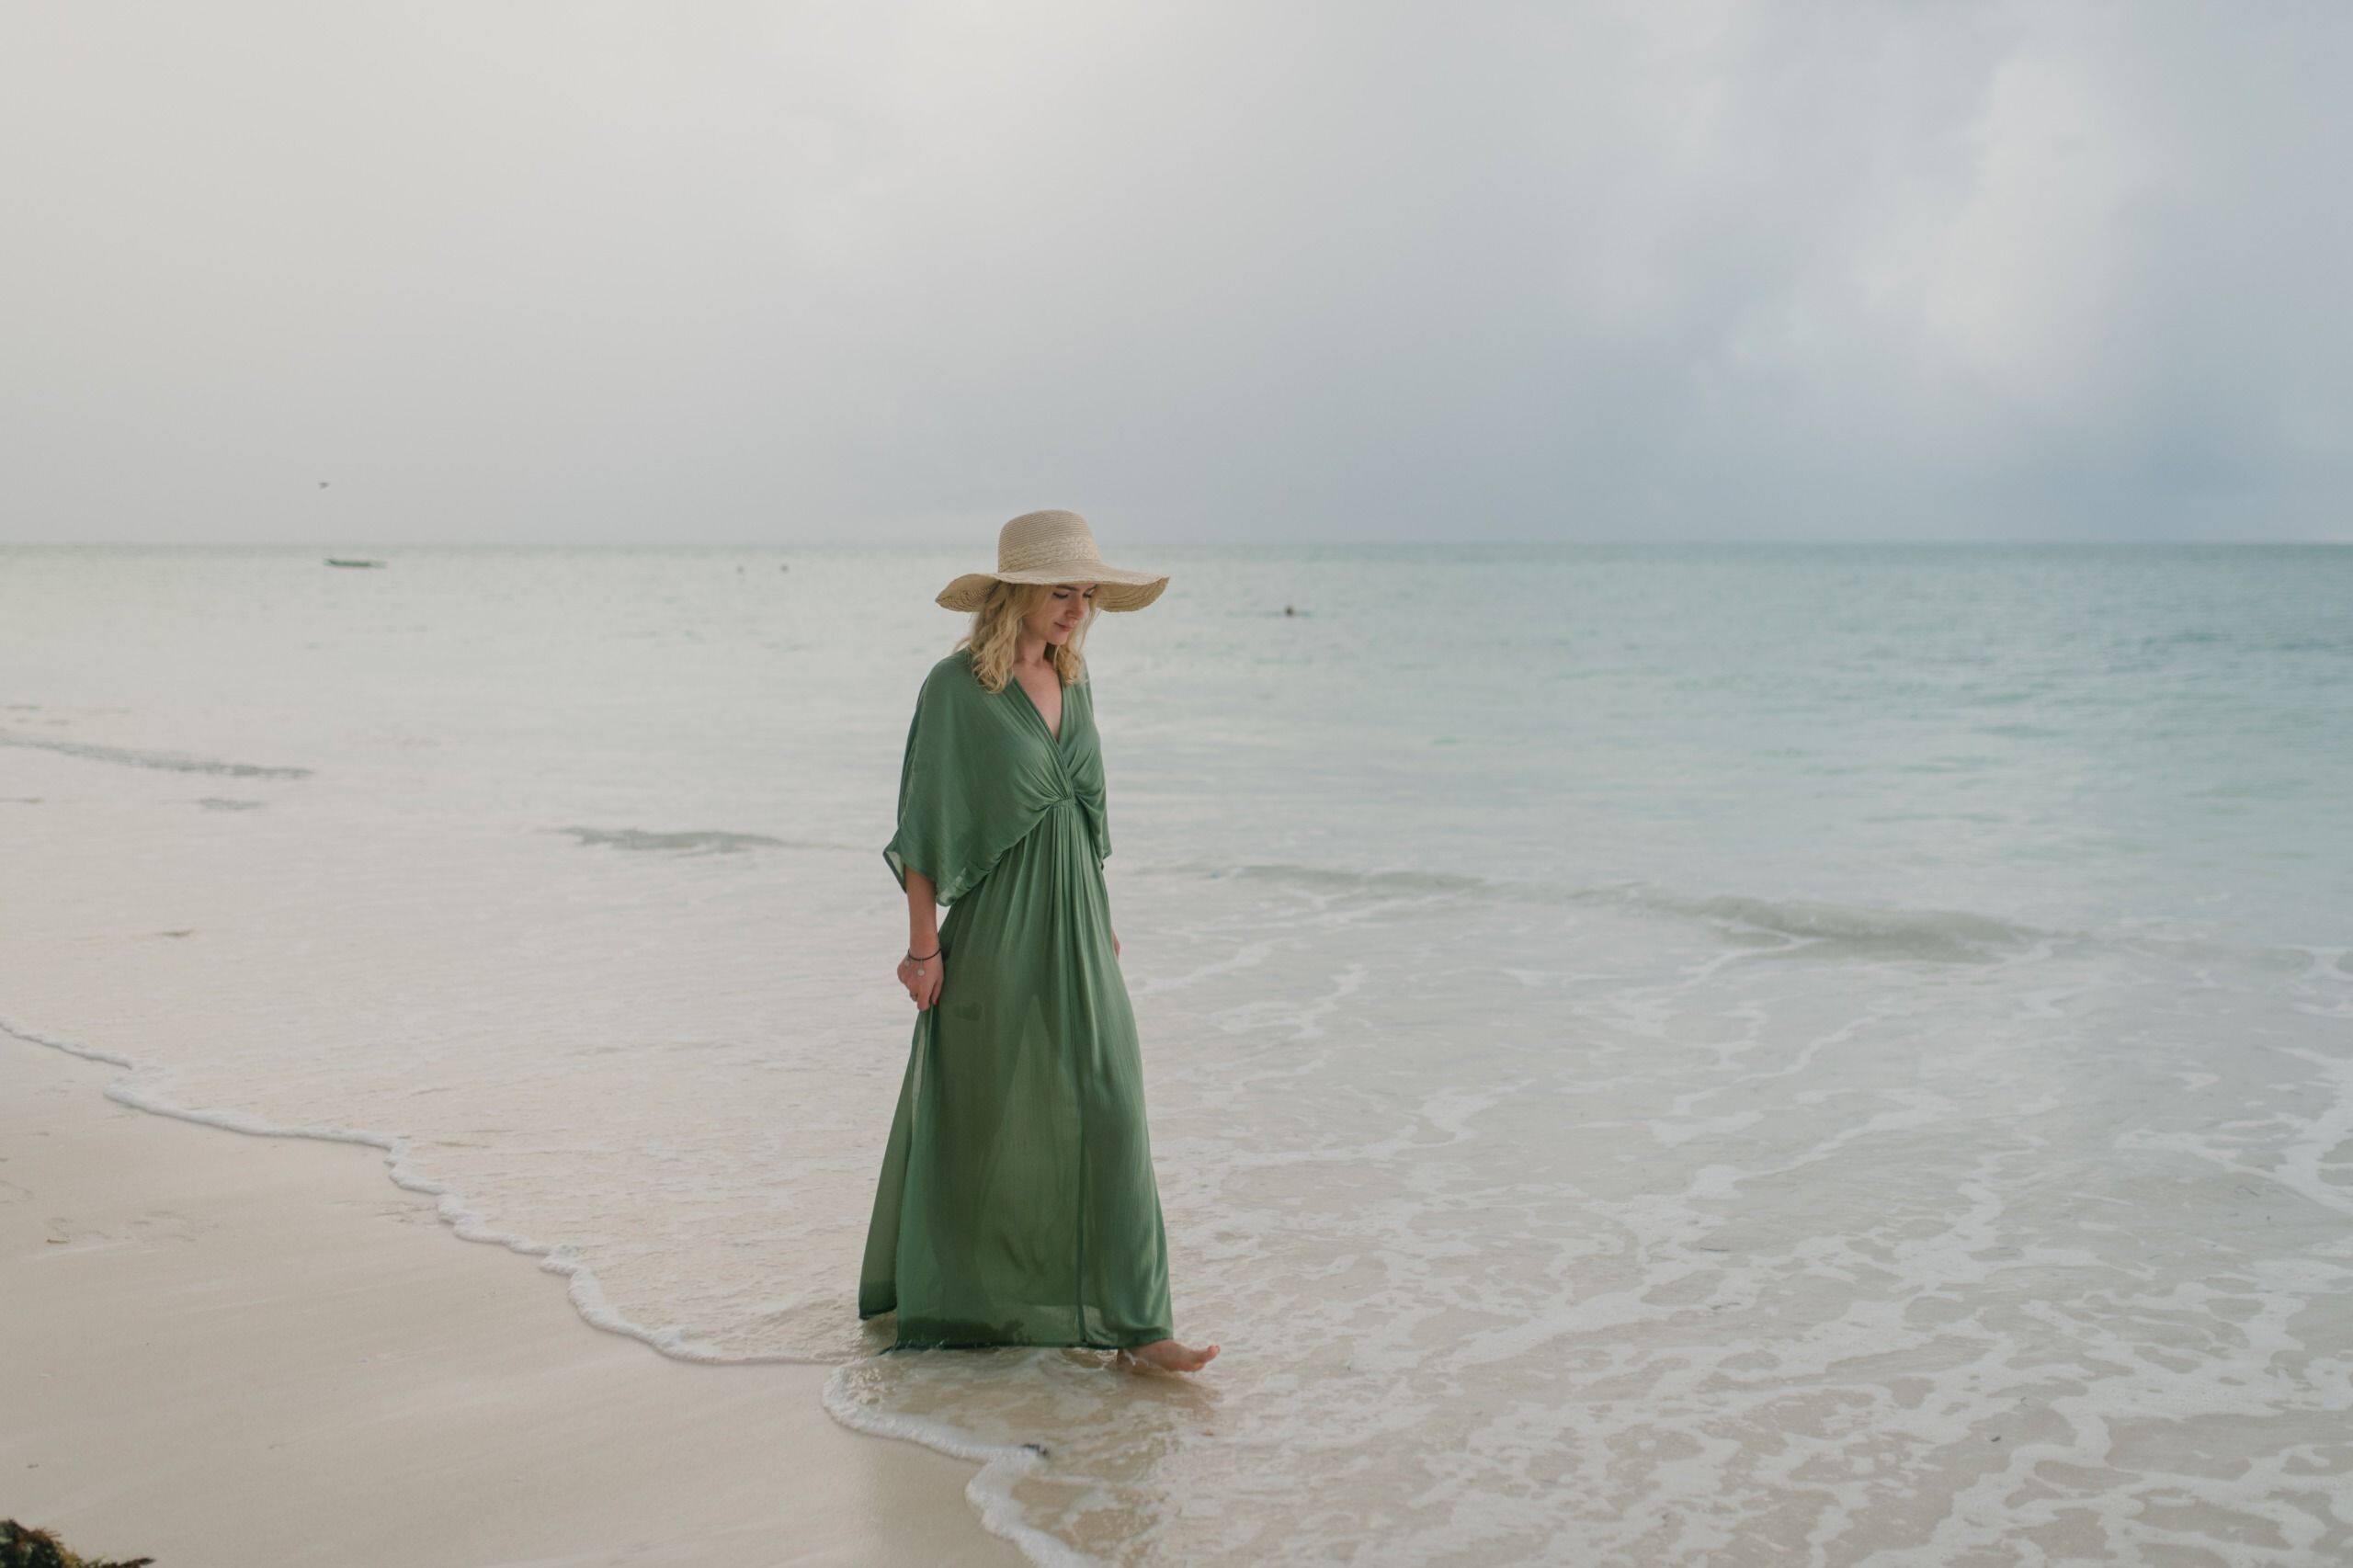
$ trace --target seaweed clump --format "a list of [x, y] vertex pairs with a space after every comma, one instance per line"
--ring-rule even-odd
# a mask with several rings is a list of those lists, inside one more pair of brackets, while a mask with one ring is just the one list
[[85, 1557], [64, 1547], [51, 1531], [27, 1527], [13, 1519], [0, 1519], [0, 1568], [150, 1568], [155, 1560], [146, 1556], [120, 1562], [104, 1561]]

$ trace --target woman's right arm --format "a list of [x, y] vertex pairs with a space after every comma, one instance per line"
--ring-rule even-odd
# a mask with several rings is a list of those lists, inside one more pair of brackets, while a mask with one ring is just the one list
[[905, 888], [909, 915], [909, 954], [928, 954], [938, 949], [938, 913], [935, 884], [924, 874], [910, 868], [905, 871]]
[[937, 1002], [944, 974], [944, 960], [938, 937], [938, 911], [935, 884], [924, 874], [908, 867], [904, 873], [908, 905], [910, 938], [906, 956], [899, 966], [899, 976], [920, 1010], [927, 1010]]

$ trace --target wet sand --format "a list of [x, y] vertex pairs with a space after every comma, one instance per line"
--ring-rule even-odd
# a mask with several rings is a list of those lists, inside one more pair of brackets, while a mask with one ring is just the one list
[[962, 1494], [977, 1465], [839, 1427], [819, 1401], [830, 1368], [810, 1365], [696, 1366], [586, 1325], [570, 1306], [563, 1278], [505, 1248], [463, 1241], [436, 1217], [433, 1199], [389, 1181], [378, 1149], [305, 1139], [254, 1137], [135, 1110], [104, 1096], [117, 1067], [0, 1038], [0, 1514], [50, 1528], [85, 1554], [155, 1557], [159, 1568], [272, 1562], [352, 1565], [1022, 1563], [1018, 1551], [983, 1530]]

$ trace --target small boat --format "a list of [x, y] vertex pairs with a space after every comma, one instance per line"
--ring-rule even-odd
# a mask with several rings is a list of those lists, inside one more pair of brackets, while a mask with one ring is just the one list
[[325, 563], [335, 567], [363, 568], [381, 567], [385, 562], [379, 560], [339, 558], [326, 558]]

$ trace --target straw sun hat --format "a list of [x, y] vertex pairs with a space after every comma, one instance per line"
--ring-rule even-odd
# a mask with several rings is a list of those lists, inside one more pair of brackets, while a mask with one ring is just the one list
[[1164, 574], [1114, 568], [1101, 562], [1090, 528], [1082, 516], [1070, 510], [1051, 509], [1026, 513], [1005, 523], [999, 533], [997, 569], [958, 576], [937, 597], [936, 603], [955, 611], [978, 611], [995, 582], [1030, 584], [1096, 583], [1098, 586], [1095, 601], [1105, 611], [1124, 611], [1143, 608], [1158, 597], [1169, 579]]

